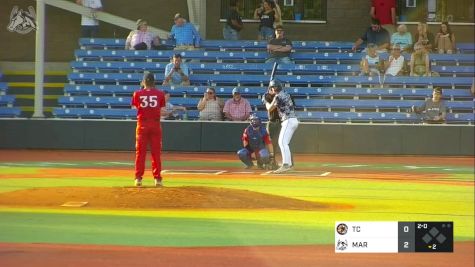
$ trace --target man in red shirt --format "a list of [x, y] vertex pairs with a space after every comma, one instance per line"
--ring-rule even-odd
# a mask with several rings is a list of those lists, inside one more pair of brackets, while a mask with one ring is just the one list
[[161, 167], [161, 158], [162, 136], [160, 121], [162, 108], [165, 108], [165, 98], [163, 92], [155, 88], [155, 79], [153, 73], [145, 72], [141, 83], [142, 89], [135, 91], [133, 95], [131, 105], [137, 109], [136, 147], [135, 172], [135, 186], [142, 186], [142, 179], [145, 168], [145, 162], [148, 144], [151, 144], [152, 166], [152, 171], [154, 178], [155, 186], [162, 186]]
[[371, 8], [370, 13], [372, 17], [378, 19], [380, 22], [382, 27], [386, 29], [389, 32], [390, 36], [395, 32], [396, 18], [396, 0], [372, 0]]

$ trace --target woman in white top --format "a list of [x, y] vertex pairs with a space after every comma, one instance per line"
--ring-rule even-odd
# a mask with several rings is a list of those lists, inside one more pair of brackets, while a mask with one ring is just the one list
[[404, 70], [404, 58], [401, 54], [401, 49], [399, 45], [394, 45], [396, 46], [393, 46], [391, 54], [387, 62], [385, 62], [385, 66], [386, 72], [384, 73], [388, 75], [395, 76], [402, 75]]
[[126, 40], [125, 47], [126, 50], [149, 50], [152, 48], [152, 44], [155, 46], [159, 46], [160, 42], [159, 37], [154, 35], [148, 31], [148, 26], [147, 21], [141, 19], [137, 20], [137, 29], [130, 32]]

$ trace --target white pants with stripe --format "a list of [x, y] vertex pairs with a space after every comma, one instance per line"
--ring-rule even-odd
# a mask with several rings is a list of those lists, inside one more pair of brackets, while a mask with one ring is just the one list
[[281, 126], [281, 130], [279, 136], [278, 142], [282, 155], [282, 163], [285, 164], [292, 165], [291, 154], [291, 152], [289, 146], [290, 142], [295, 131], [298, 128], [299, 122], [296, 118], [290, 118], [282, 122]]

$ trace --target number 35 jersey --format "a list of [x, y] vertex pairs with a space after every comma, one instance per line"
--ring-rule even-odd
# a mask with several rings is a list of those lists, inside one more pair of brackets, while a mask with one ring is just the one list
[[135, 91], [133, 95], [131, 105], [137, 108], [137, 120], [141, 121], [144, 120], [160, 120], [160, 114], [161, 108], [165, 106], [165, 100], [164, 93], [160, 90], [153, 88], [148, 89], [143, 89]]

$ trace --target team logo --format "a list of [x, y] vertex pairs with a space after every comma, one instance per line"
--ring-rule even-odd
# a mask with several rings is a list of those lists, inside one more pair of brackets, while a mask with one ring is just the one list
[[348, 226], [346, 224], [342, 223], [340, 224], [338, 224], [336, 228], [337, 233], [341, 235], [345, 235], [346, 234], [348, 230]]
[[24, 11], [23, 9], [19, 9], [18, 6], [14, 6], [11, 12], [10, 18], [10, 22], [7, 27], [8, 31], [12, 32], [16, 32], [22, 34], [26, 34], [33, 30], [36, 30], [36, 13], [33, 7], [31, 6], [28, 7], [28, 11]]
[[336, 249], [342, 251], [346, 250], [348, 246], [348, 242], [345, 238], [345, 240], [341, 240], [339, 239], [336, 246]]

